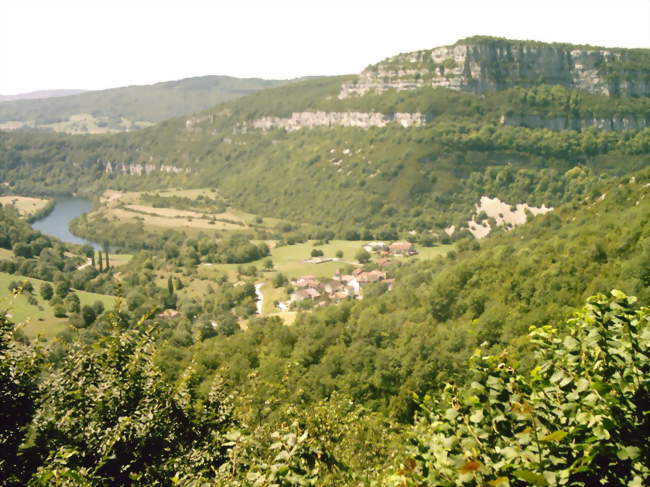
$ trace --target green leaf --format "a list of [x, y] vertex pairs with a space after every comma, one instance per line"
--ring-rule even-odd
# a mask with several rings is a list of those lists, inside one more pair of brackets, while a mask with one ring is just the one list
[[639, 457], [641, 451], [638, 447], [628, 446], [629, 447], [624, 447], [620, 449], [617, 453], [618, 458], [622, 460], [635, 459]]
[[562, 430], [558, 430], [545, 436], [541, 438], [541, 441], [548, 442], [558, 442], [565, 438], [566, 437], [568, 433], [567, 432]]
[[526, 470], [519, 470], [514, 472], [515, 476], [521, 480], [537, 486], [544, 487], [549, 485], [546, 479], [542, 475]]
[[469, 418], [471, 422], [475, 423], [479, 423], [483, 420], [484, 416], [483, 410], [481, 409], [475, 411]]

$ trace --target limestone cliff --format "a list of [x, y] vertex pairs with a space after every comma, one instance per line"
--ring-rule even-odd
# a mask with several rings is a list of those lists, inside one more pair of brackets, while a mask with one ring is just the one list
[[380, 93], [391, 89], [408, 90], [426, 86], [447, 88], [480, 93], [497, 91], [515, 86], [532, 86], [542, 84], [558, 85], [599, 94], [621, 96], [650, 96], [650, 49], [612, 49], [532, 42], [480, 37], [475, 37], [460, 41], [453, 45], [398, 55], [366, 68], [357, 79], [343, 85], [339, 95], [340, 99], [367, 93]]
[[108, 161], [104, 163], [104, 172], [107, 174], [123, 174], [137, 176], [149, 175], [155, 172], [170, 173], [174, 174], [187, 173], [191, 172], [191, 168], [181, 168], [176, 166], [163, 164], [158, 165], [154, 164], [128, 163], [113, 161], [115, 162]]
[[277, 128], [293, 131], [303, 128], [336, 126], [365, 128], [374, 127], [383, 127], [390, 123], [396, 123], [403, 127], [420, 126], [425, 123], [425, 117], [419, 113], [403, 113], [385, 114], [374, 112], [319, 112], [294, 112], [289, 118], [275, 117], [265, 117], [254, 120], [250, 123], [251, 128], [266, 130]]

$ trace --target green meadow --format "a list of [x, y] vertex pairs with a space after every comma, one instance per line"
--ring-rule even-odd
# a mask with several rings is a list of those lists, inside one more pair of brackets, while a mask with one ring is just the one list
[[[33, 338], [40, 336], [46, 339], [51, 339], [61, 332], [66, 330], [69, 326], [67, 318], [56, 318], [52, 306], [40, 296], [39, 290], [40, 286], [44, 281], [6, 273], [0, 273], [0, 310], [5, 310], [13, 322], [21, 324], [22, 330], [28, 337]], [[13, 295], [8, 291], [9, 284], [13, 281], [20, 282], [25, 280], [30, 280], [34, 288], [34, 295], [37, 301], [36, 305], [29, 304], [27, 296], [23, 295]], [[91, 305], [98, 300], [102, 302], [107, 309], [113, 308], [116, 297], [82, 291], [73, 291], [79, 296], [81, 305]]]

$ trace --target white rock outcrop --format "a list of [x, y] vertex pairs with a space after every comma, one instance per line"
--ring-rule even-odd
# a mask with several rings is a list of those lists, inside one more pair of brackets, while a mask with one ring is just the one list
[[[527, 219], [527, 211], [534, 215], [544, 214], [554, 209], [543, 205], [540, 207], [533, 207], [526, 204], [516, 204], [512, 210], [513, 205], [503, 202], [497, 198], [490, 198], [484, 195], [476, 206], [476, 216], [484, 211], [488, 218], [493, 218], [496, 222], [496, 226], [505, 226], [509, 228], [526, 223]], [[473, 234], [475, 238], [480, 239], [490, 234], [491, 228], [486, 221], [481, 222], [477, 222], [475, 217], [468, 222], [469, 231]]]
[[114, 162], [108, 161], [104, 163], [104, 170], [105, 174], [111, 174], [116, 173], [137, 176], [141, 176], [151, 174], [157, 172], [177, 174], [191, 172], [191, 168], [181, 168], [176, 166], [161, 164], [163, 165], [149, 164], [134, 163]]
[[405, 128], [424, 125], [426, 121], [424, 116], [420, 113], [403, 113], [385, 114], [374, 112], [332, 112], [318, 111], [316, 112], [295, 112], [289, 117], [263, 117], [250, 122], [250, 126], [255, 129], [268, 130], [278, 128], [293, 131], [305, 128], [338, 126], [345, 127], [356, 127], [360, 128], [383, 127], [391, 123], [396, 123]]

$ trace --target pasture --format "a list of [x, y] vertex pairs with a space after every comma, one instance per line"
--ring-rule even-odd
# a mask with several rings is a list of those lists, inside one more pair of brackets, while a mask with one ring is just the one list
[[10, 195], [5, 196], [0, 196], [0, 205], [5, 206], [14, 206], [21, 216], [29, 216], [41, 210], [48, 204], [49, 200], [45, 199]]
[[[202, 206], [204, 201], [220, 201], [220, 196], [210, 188], [184, 190], [176, 189], [159, 190], [144, 192], [124, 192], [112, 190], [105, 191], [100, 199], [101, 206], [89, 214], [89, 219], [100, 214], [117, 223], [128, 223], [139, 222], [149, 231], [162, 231], [170, 229], [181, 230], [190, 236], [194, 236], [201, 232], [206, 233], [216, 232], [249, 230], [253, 227], [263, 229], [271, 229], [282, 223], [282, 220], [274, 218], [260, 218], [256, 215], [231, 207], [227, 207], [222, 211], [211, 211]], [[145, 195], [167, 198], [175, 197], [189, 199], [196, 203], [196, 208], [192, 202], [192, 208], [156, 207], [150, 205], [144, 200]]]
[[[33, 338], [40, 336], [46, 339], [51, 339], [61, 332], [66, 330], [69, 326], [67, 318], [55, 318], [53, 307], [40, 296], [39, 290], [40, 286], [44, 281], [27, 277], [0, 272], [0, 310], [6, 310], [9, 318], [14, 322], [22, 325], [22, 330], [28, 337]], [[81, 305], [91, 305], [98, 300], [102, 302], [106, 309], [114, 308], [116, 297], [82, 291], [73, 291], [79, 296]], [[37, 304], [33, 305], [28, 302], [27, 295], [12, 295], [8, 288], [12, 281], [20, 282], [30, 280], [34, 288], [33, 296], [36, 298]]]

